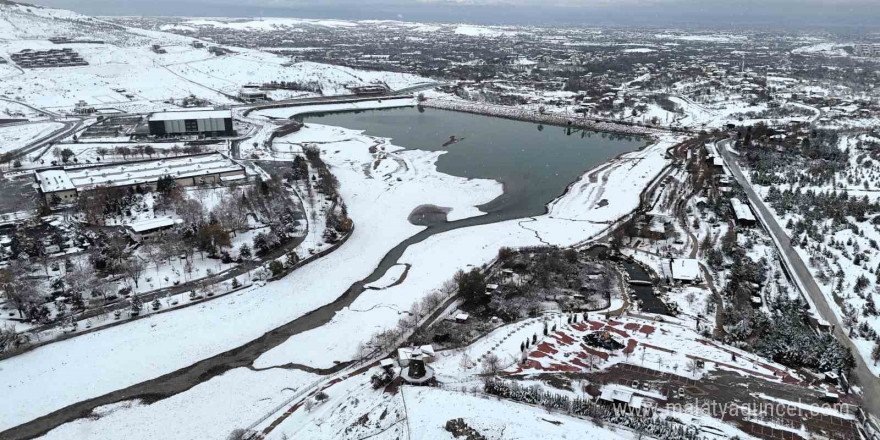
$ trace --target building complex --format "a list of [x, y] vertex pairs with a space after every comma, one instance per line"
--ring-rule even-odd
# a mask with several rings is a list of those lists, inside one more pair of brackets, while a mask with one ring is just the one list
[[36, 171], [35, 176], [41, 193], [49, 203], [67, 203], [75, 201], [79, 193], [96, 189], [100, 187], [130, 187], [142, 185], [154, 190], [159, 179], [165, 176], [171, 176], [179, 186], [190, 186], [202, 184], [217, 184], [227, 181], [243, 179], [248, 177], [244, 166], [220, 153], [212, 152], [202, 154], [154, 160], [148, 160], [84, 167], [66, 167]]

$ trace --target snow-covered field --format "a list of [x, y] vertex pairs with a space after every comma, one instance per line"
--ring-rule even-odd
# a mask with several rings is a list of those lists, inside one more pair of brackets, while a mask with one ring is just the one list
[[55, 122], [42, 122], [38, 123], [18, 124], [13, 125], [0, 126], [0, 154], [8, 153], [24, 147], [30, 143], [55, 131], [63, 127], [63, 124]]
[[247, 426], [267, 412], [271, 411], [302, 387], [310, 385], [320, 377], [312, 374], [294, 370], [274, 369], [260, 372], [242, 368], [238, 368], [198, 385], [187, 392], [147, 405], [138, 400], [121, 402], [96, 409], [94, 418], [84, 418], [61, 426], [47, 433], [42, 439], [66, 439], [115, 440], [133, 436], [138, 438], [193, 439], [224, 439], [234, 428]]
[[278, 440], [284, 438], [335, 439], [371, 439], [389, 440], [405, 438], [428, 440], [453, 438], [445, 429], [446, 422], [452, 419], [463, 418], [467, 424], [490, 439], [512, 439], [531, 438], [617, 440], [634, 438], [629, 431], [597, 426], [591, 421], [548, 412], [544, 409], [486, 397], [430, 387], [402, 387], [395, 393], [379, 390], [373, 390], [369, 383], [370, 372], [349, 378], [326, 388], [325, 393], [330, 397], [326, 402], [308, 411], [301, 405], [278, 425], [266, 439]]
[[[290, 66], [288, 58], [251, 49], [231, 48], [235, 53], [215, 57], [205, 49], [197, 49], [190, 46], [193, 38], [168, 33], [121, 27], [67, 11], [4, 5], [0, 11], [0, 56], [8, 59], [10, 54], [26, 49], [41, 50], [54, 49], [58, 46], [46, 40], [47, 36], [101, 39], [105, 44], [75, 44], [75, 50], [88, 62], [88, 66], [41, 69], [17, 69], [10, 64], [3, 65], [0, 74], [4, 79], [4, 92], [9, 98], [24, 99], [30, 104], [50, 110], [70, 111], [81, 100], [91, 106], [131, 112], [147, 112], [176, 107], [165, 100], [193, 95], [218, 105], [235, 103], [228, 95], [236, 95], [240, 87], [246, 84], [279, 81], [313, 82], [320, 86], [325, 95], [350, 93], [345, 87], [381, 83], [396, 89], [427, 81], [417, 76], [398, 73], [362, 71], [343, 67], [311, 63], [296, 63]], [[342, 25], [346, 22], [323, 20], [312, 23], [323, 26]], [[156, 54], [149, 48], [154, 44], [160, 45], [168, 53]], [[251, 26], [245, 23], [234, 23], [227, 26]], [[260, 26], [272, 26], [270, 22], [260, 21]]]
[[[247, 119], [256, 125], [241, 153], [277, 159], [306, 145], [316, 145], [340, 183], [340, 192], [356, 228], [344, 246], [273, 283], [253, 286], [211, 301], [44, 346], [0, 362], [0, 388], [3, 392], [0, 432], [67, 406], [161, 376], [237, 347], [338, 298], [350, 285], [368, 276], [391, 248], [425, 228], [408, 223], [407, 217], [417, 207], [428, 204], [448, 208], [450, 220], [482, 215], [478, 207], [503, 193], [499, 182], [455, 177], [438, 173], [435, 164], [442, 152], [405, 150], [386, 139], [368, 136], [358, 131], [312, 124], [264, 149], [262, 142], [276, 125], [268, 117], [286, 118], [305, 108], [260, 111]], [[658, 135], [657, 143], [596, 168], [571, 185], [567, 193], [549, 205], [548, 215], [452, 231], [433, 236], [407, 249], [395, 268], [368, 290], [326, 325], [293, 337], [258, 358], [254, 366], [271, 370], [234, 369], [177, 395], [148, 405], [128, 401], [97, 409], [93, 415], [54, 429], [45, 438], [220, 438], [260, 417], [317, 377], [308, 373], [271, 367], [292, 363], [324, 368], [353, 357], [358, 345], [376, 332], [395, 325], [400, 312], [451, 277], [457, 270], [481, 265], [493, 259], [501, 246], [574, 245], [602, 234], [613, 222], [638, 207], [641, 191], [667, 165], [666, 150], [681, 140], [677, 137]], [[89, 66], [22, 71], [6, 65], [0, 73], [9, 96], [52, 111], [69, 112], [81, 101], [91, 106], [129, 112], [146, 112], [177, 107], [171, 99], [192, 95], [215, 105], [233, 104], [233, 96], [243, 84], [276, 81], [317, 82], [325, 95], [348, 93], [350, 86], [383, 83], [395, 90], [427, 81], [409, 74], [365, 71], [306, 62], [290, 64], [290, 59], [250, 49], [232, 48], [233, 54], [216, 57], [190, 46], [191, 38], [158, 32], [126, 28], [64, 11], [3, 6], [0, 10], [0, 57], [26, 49], [52, 49], [47, 36], [76, 36], [102, 39], [106, 42], [75, 45]], [[509, 409], [507, 404], [476, 398], [467, 404], [467, 416], [490, 434], [505, 422], [519, 435], [537, 436], [534, 411]], [[418, 438], [436, 438], [444, 422], [431, 408], [435, 400], [452, 401], [440, 391], [418, 391], [412, 420], [425, 425]], [[326, 20], [302, 22], [202, 20], [184, 26], [250, 27], [349, 26], [349, 22]], [[561, 436], [597, 433], [595, 438], [614, 438], [587, 422], [567, 418], [560, 424], [551, 423]], [[451, 32], [480, 38], [511, 35], [508, 29], [459, 25]], [[6, 146], [41, 133], [14, 134], [15, 127], [58, 128], [56, 122], [11, 126]], [[156, 279], [151, 288], [173, 282], [171, 265], [145, 272]], [[492, 421], [475, 419], [480, 411], [499, 412]], [[308, 432], [323, 436], [332, 425], [317, 425]], [[168, 52], [161, 55], [150, 50], [151, 44], [159, 44]], [[375, 104], [351, 104], [345, 108], [376, 108]], [[84, 157], [95, 158], [95, 150], [83, 147]], [[325, 105], [310, 110], [331, 110], [339, 108]], [[413, 105], [411, 101], [384, 105]], [[403, 264], [410, 266], [403, 279]]]
[[468, 425], [489, 438], [510, 439], [523, 438], [538, 438], [600, 440], [619, 440], [636, 438], [631, 432], [624, 430], [612, 430], [606, 427], [599, 427], [590, 421], [562, 415], [548, 413], [544, 410], [501, 400], [455, 392], [425, 388], [406, 387], [402, 390], [407, 404], [407, 413], [411, 426], [417, 426], [422, 428], [412, 430], [412, 439], [427, 440], [452, 437], [444, 428], [445, 422], [453, 418], [464, 418]]

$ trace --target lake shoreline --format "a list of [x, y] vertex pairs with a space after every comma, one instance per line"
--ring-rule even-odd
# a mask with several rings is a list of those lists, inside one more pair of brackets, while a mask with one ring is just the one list
[[628, 123], [603, 120], [595, 118], [575, 118], [552, 114], [542, 114], [515, 107], [439, 99], [428, 99], [417, 104], [423, 107], [455, 111], [527, 122], [574, 128], [592, 131], [625, 135], [635, 135], [648, 137], [665, 132], [687, 132], [684, 130], [679, 130], [660, 127], [650, 127]]

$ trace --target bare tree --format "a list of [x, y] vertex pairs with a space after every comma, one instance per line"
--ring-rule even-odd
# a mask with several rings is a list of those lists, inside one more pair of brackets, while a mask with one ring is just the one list
[[89, 265], [82, 266], [76, 265], [72, 270], [68, 272], [65, 278], [70, 290], [74, 295], [83, 296], [92, 292], [98, 283], [98, 282], [93, 269]]
[[160, 244], [153, 242], [147, 242], [141, 246], [141, 252], [146, 255], [150, 262], [154, 264], [157, 275], [159, 272], [159, 267], [165, 259], [165, 254]]
[[137, 256], [133, 256], [129, 261], [124, 264], [122, 268], [124, 273], [127, 278], [134, 282], [136, 288], [139, 286], [139, 280], [144, 271], [145, 271], [147, 266], [145, 262]]
[[482, 360], [483, 373], [487, 375], [496, 375], [500, 371], [501, 367], [501, 359], [494, 353], [488, 353]]
[[204, 220], [204, 207], [199, 201], [185, 198], [176, 203], [175, 208], [176, 212], [183, 220], [189, 224], [200, 225]]
[[695, 292], [691, 291], [690, 292], [689, 291], [685, 297], [685, 298], [689, 306], [692, 306], [696, 298]]
[[218, 206], [212, 210], [212, 214], [219, 221], [222, 226], [234, 235], [238, 231], [243, 229], [247, 226], [246, 213], [237, 206], [240, 202], [232, 196], [228, 196], [223, 198]]

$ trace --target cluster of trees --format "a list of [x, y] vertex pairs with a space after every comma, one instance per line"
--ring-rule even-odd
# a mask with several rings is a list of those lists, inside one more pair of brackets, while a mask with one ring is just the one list
[[277, 81], [273, 80], [263, 86], [268, 88], [310, 92], [322, 94], [322, 90], [321, 83], [317, 81]]
[[880, 213], [880, 203], [870, 201], [867, 196], [859, 197], [850, 195], [845, 191], [815, 191], [811, 189], [803, 191], [797, 188], [793, 190], [788, 188], [782, 191], [775, 187], [770, 187], [765, 198], [780, 216], [796, 215], [800, 217], [798, 221], [788, 225], [796, 235], [806, 234], [815, 240], [822, 241], [827, 232], [823, 226], [824, 222], [829, 219], [833, 221], [831, 226], [835, 228], [857, 228], [847, 217], [853, 217], [858, 222], [865, 222], [869, 216]]
[[636, 432], [640, 437], [644, 435], [663, 440], [695, 440], [702, 438], [700, 427], [685, 425], [673, 418], [664, 418], [653, 414], [649, 415], [620, 411], [609, 405], [601, 405], [589, 398], [573, 397], [547, 391], [538, 386], [524, 387], [515, 382], [509, 382], [489, 377], [484, 383], [483, 389], [485, 393], [518, 402], [541, 406], [550, 411], [557, 411], [577, 416], [591, 418], [597, 425], [601, 426], [605, 423], [611, 423], [624, 426]]
[[25, 346], [29, 343], [29, 337], [24, 334], [20, 334], [15, 331], [14, 327], [10, 326], [0, 326], [0, 354], [8, 351], [12, 351]]
[[[502, 269], [507, 269], [518, 275], [510, 278], [500, 274], [488, 280], [480, 270], [474, 269], [469, 272], [459, 271], [455, 277], [460, 293], [467, 299], [471, 312], [478, 316], [496, 316], [508, 322], [528, 316], [536, 316], [547, 302], [556, 302], [562, 310], [571, 310], [575, 307], [595, 305], [605, 301], [612, 288], [612, 278], [608, 273], [605, 266], [582, 260], [578, 252], [571, 249], [564, 250], [554, 247], [529, 249], [518, 252], [505, 247], [499, 250], [498, 260]], [[485, 295], [487, 282], [492, 282], [499, 285], [499, 289], [491, 295]], [[590, 296], [587, 301], [575, 300], [574, 294]], [[604, 274], [595, 280], [589, 275]], [[585, 285], [594, 290], [584, 291]], [[600, 293], [599, 297], [594, 298], [594, 293]]]
[[[198, 154], [204, 152], [205, 148], [199, 145], [188, 145], [183, 147], [175, 145], [170, 148], [157, 148], [148, 144], [143, 145], [125, 146], [118, 146], [114, 148], [99, 147], [95, 149], [99, 161], [105, 160], [107, 156], [111, 154], [126, 160], [130, 158], [151, 158], [161, 155], [167, 157], [171, 155], [176, 156]], [[52, 149], [51, 154], [56, 159], [52, 161], [53, 164], [74, 162], [78, 163], [79, 161], [74, 152], [68, 148], [56, 147]]]
[[320, 156], [320, 150], [314, 146], [308, 146], [304, 148], [305, 156], [311, 166], [315, 171], [317, 175], [317, 189], [331, 201], [338, 201], [338, 180], [330, 171], [327, 165]]
[[39, 290], [39, 284], [32, 278], [27, 262], [19, 260], [12, 260], [6, 269], [0, 270], [0, 288], [4, 291], [8, 304], [17, 310], [20, 317], [30, 320], [41, 321], [47, 320], [50, 312], [44, 304], [46, 300]]
[[811, 328], [805, 306], [799, 299], [793, 300], [784, 295], [779, 295], [769, 304], [771, 316], [749, 311], [745, 309], [724, 311], [731, 314], [725, 321], [737, 323], [727, 326], [728, 334], [724, 337], [726, 341], [754, 351], [759, 354], [781, 364], [795, 368], [809, 368], [821, 371], [839, 371], [848, 372], [854, 365], [854, 358], [850, 350], [841, 344], [829, 333], [817, 333]]
[[66, 164], [73, 158], [75, 162], [77, 161], [75, 157], [75, 153], [71, 150], [67, 148], [63, 149], [59, 147], [52, 148], [52, 154], [54, 158], [55, 156], [56, 161], [53, 161], [53, 163], [57, 163], [57, 159], [62, 161], [61, 162]]
[[752, 179], [756, 184], [770, 186], [786, 184], [807, 186], [836, 185], [835, 176], [847, 169], [849, 161], [849, 149], [840, 149], [838, 133], [827, 130], [814, 130], [798, 144], [797, 136], [790, 136], [783, 140], [777, 140], [773, 138], [776, 132], [762, 123], [741, 129], [738, 133], [737, 147], [752, 171]]

